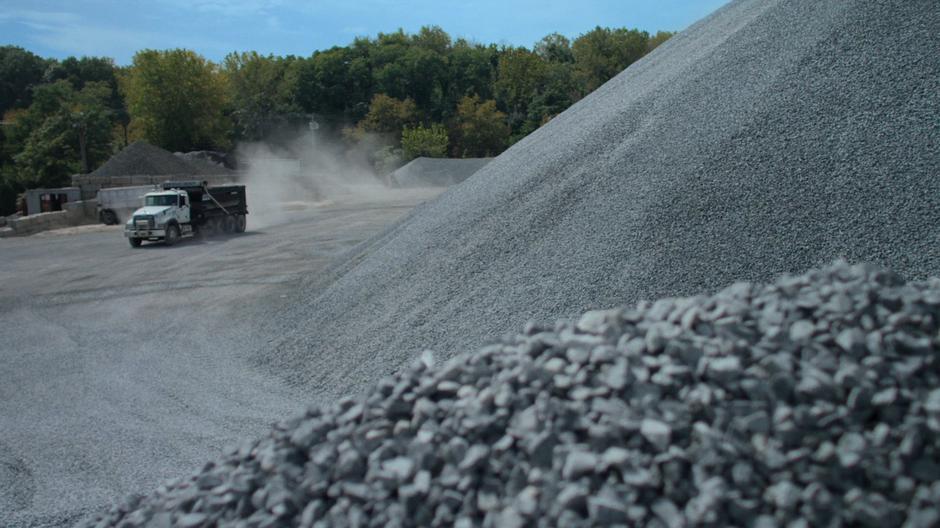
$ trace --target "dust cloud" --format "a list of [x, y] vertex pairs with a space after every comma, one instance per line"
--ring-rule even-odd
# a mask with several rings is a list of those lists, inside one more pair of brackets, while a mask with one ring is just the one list
[[251, 227], [262, 228], [287, 222], [291, 213], [338, 203], [353, 204], [387, 200], [398, 193], [386, 186], [369, 162], [367, 151], [370, 142], [364, 141], [358, 148], [349, 149], [340, 143], [325, 138], [315, 131], [310, 131], [284, 145], [273, 145], [265, 143], [242, 143], [236, 150], [241, 175], [240, 182], [246, 185]]

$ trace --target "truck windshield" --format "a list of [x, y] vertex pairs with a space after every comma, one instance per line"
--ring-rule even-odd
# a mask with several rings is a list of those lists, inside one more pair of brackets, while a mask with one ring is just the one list
[[177, 195], [157, 195], [155, 196], [146, 196], [145, 203], [146, 206], [175, 206], [177, 203]]

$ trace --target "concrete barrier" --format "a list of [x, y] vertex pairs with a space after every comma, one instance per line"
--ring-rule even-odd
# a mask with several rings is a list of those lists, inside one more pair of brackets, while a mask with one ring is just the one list
[[15, 236], [25, 236], [44, 231], [93, 223], [97, 223], [96, 212], [97, 200], [88, 200], [65, 203], [62, 211], [42, 213], [7, 220], [8, 227], [3, 229], [0, 233], [0, 237]]

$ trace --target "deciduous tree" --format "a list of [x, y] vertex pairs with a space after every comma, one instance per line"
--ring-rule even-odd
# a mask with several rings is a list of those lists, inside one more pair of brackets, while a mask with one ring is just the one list
[[383, 94], [376, 94], [371, 101], [368, 114], [359, 123], [358, 127], [362, 132], [385, 134], [392, 134], [397, 140], [405, 126], [417, 123], [417, 112], [415, 104], [411, 99], [400, 100]]
[[506, 123], [506, 115], [498, 110], [494, 100], [482, 101], [476, 96], [469, 96], [463, 98], [458, 105], [456, 119], [456, 131], [458, 140], [454, 154], [460, 157], [468, 157], [491, 156], [498, 154], [504, 149], [510, 133], [510, 129]]
[[449, 140], [447, 131], [442, 124], [432, 124], [429, 128], [419, 125], [415, 127], [404, 127], [402, 134], [402, 149], [405, 161], [411, 160], [417, 157], [422, 157], [442, 158], [447, 156], [447, 149]]
[[585, 93], [591, 92], [647, 53], [649, 36], [645, 31], [596, 27], [595, 29], [580, 36], [573, 43], [572, 50], [575, 61], [575, 69]]
[[172, 151], [224, 148], [229, 142], [228, 135], [231, 125], [225, 111], [228, 100], [228, 91], [224, 77], [217, 66], [192, 51], [183, 49], [163, 50], [146, 50], [136, 53], [125, 86], [127, 102], [132, 120], [140, 127], [145, 138], [152, 143]]
[[290, 58], [275, 57], [271, 55], [263, 56], [256, 52], [230, 53], [223, 62], [223, 71], [227, 78], [236, 138], [255, 141], [268, 138], [277, 130], [285, 127], [293, 121], [298, 121], [302, 113], [293, 100], [292, 67], [295, 61]]
[[50, 62], [22, 48], [14, 46], [1, 46], [0, 51], [0, 117], [12, 108], [27, 108], [31, 103], [31, 89], [42, 82], [44, 72]]
[[87, 172], [101, 163], [111, 154], [111, 127], [110, 112], [107, 106], [111, 88], [105, 82], [87, 82], [81, 91], [76, 91], [67, 80], [61, 80], [54, 83], [42, 85], [34, 91], [34, 100], [28, 111], [18, 120], [16, 126], [25, 137], [22, 150], [14, 157], [20, 181], [27, 187], [40, 186], [58, 186], [68, 183], [69, 175], [80, 172]]

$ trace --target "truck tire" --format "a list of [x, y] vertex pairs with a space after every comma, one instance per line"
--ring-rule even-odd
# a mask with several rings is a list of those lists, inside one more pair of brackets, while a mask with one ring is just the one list
[[235, 217], [235, 233], [245, 233], [247, 225], [246, 219], [246, 215], [241, 214]]
[[229, 215], [224, 217], [222, 221], [222, 231], [227, 234], [230, 234], [236, 232], [237, 226], [236, 220], [233, 216]]
[[142, 240], [138, 238], [128, 238], [129, 243], [131, 247], [136, 248], [140, 247], [142, 243]]
[[118, 224], [118, 220], [115, 212], [109, 209], [105, 209], [99, 212], [99, 221], [106, 225], [114, 225]]
[[164, 241], [166, 246], [173, 246], [179, 241], [180, 237], [180, 230], [177, 224], [171, 224], [167, 226]]

